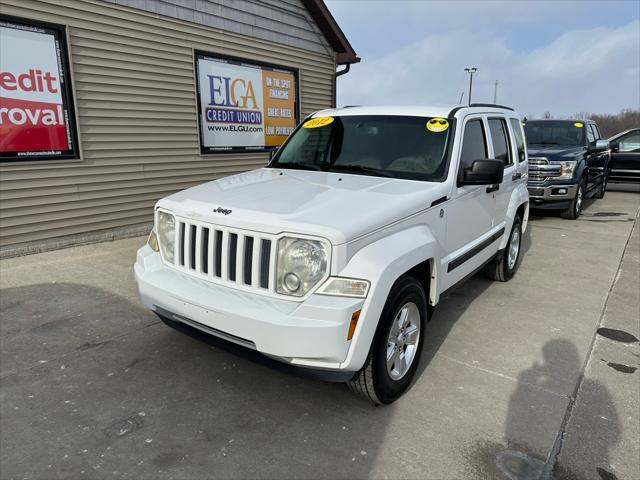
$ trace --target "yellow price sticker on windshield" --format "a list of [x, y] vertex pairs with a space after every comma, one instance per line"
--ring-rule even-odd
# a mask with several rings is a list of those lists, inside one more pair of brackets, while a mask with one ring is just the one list
[[307, 121], [303, 124], [303, 128], [317, 128], [325, 126], [330, 124], [334, 121], [334, 117], [316, 117], [318, 118], [314, 118]]
[[429, 120], [426, 125], [427, 130], [432, 131], [430, 132], [438, 133], [446, 131], [449, 127], [449, 122], [445, 119], [440, 117], [436, 117]]
[[574, 127], [580, 128], [584, 127], [584, 124], [581, 122], [575, 122], [574, 125]]

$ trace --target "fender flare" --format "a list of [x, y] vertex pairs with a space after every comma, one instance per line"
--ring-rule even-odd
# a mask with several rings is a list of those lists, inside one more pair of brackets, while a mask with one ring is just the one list
[[[414, 267], [428, 260], [431, 268], [430, 292], [425, 292], [428, 299], [437, 300], [435, 295], [439, 266], [438, 260], [441, 256], [441, 247], [426, 225], [417, 225], [385, 237], [365, 247], [356, 253], [338, 275], [346, 277], [367, 279], [372, 283], [363, 307], [347, 356], [341, 367], [352, 371], [359, 370], [367, 358], [378, 324], [383, 309], [391, 289], [397, 279]], [[391, 257], [390, 252], [396, 253]]]
[[509, 203], [505, 220], [505, 230], [506, 234], [502, 236], [499, 249], [504, 249], [506, 247], [517, 210], [525, 203], [525, 211], [522, 220], [522, 232], [526, 230], [528, 224], [529, 208], [529, 196], [526, 184], [522, 183], [513, 190]]

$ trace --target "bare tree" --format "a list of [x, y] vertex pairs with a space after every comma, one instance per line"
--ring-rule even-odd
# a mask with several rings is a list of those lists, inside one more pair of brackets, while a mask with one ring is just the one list
[[633, 128], [640, 128], [640, 110], [636, 109], [625, 109], [616, 114], [592, 114], [587, 118], [590, 118], [597, 122], [603, 137], [607, 138], [626, 130]]

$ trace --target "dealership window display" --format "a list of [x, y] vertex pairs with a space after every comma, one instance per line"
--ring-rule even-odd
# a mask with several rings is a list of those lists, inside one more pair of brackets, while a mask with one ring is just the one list
[[296, 126], [298, 119], [298, 71], [284, 67], [248, 62], [243, 60], [217, 56], [195, 52], [201, 154], [234, 151], [261, 151], [280, 146]]
[[1, 16], [0, 21], [0, 125], [0, 160], [34, 160], [78, 158], [78, 150], [64, 27]]

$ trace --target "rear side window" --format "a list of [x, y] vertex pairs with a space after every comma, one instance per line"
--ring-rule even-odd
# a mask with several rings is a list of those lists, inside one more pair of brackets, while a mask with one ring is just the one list
[[506, 122], [502, 119], [489, 119], [489, 125], [494, 151], [494, 157], [499, 160], [503, 161], [504, 165], [510, 165], [512, 162], [509, 149], [508, 132], [506, 126]]
[[640, 152], [640, 131], [637, 132], [633, 132], [625, 136], [623, 136], [619, 142], [619, 152]]
[[475, 160], [488, 158], [485, 135], [483, 125], [481, 119], [468, 121], [464, 130], [460, 162], [460, 176], [463, 170], [470, 167]]
[[511, 117], [510, 122], [512, 131], [513, 131], [518, 158], [518, 162], [524, 162], [526, 155], [524, 137], [521, 124], [519, 120]]

